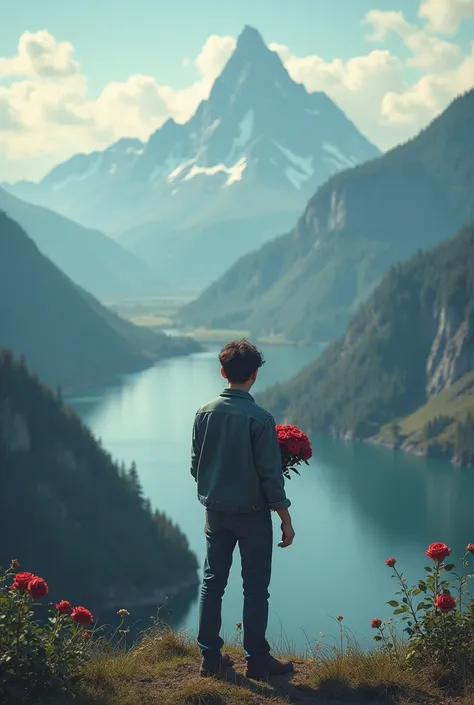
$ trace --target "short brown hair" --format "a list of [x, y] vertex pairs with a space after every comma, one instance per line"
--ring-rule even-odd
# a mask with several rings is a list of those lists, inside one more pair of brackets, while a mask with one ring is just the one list
[[229, 382], [238, 384], [247, 382], [250, 378], [265, 362], [263, 355], [252, 343], [245, 339], [236, 341], [232, 341], [223, 346], [219, 354], [219, 360]]

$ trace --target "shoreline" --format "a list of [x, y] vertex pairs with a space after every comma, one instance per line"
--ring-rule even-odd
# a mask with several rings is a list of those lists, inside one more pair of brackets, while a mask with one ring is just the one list
[[[441, 460], [449, 462], [456, 467], [465, 467], [467, 468], [474, 467], [473, 465], [462, 465], [454, 455], [441, 454], [437, 455], [428, 453], [424, 450], [417, 447], [407, 439], [397, 442], [383, 437], [379, 434], [365, 438], [355, 437], [353, 433], [349, 431], [328, 430], [319, 432], [309, 431], [304, 432], [315, 436], [320, 435], [343, 441], [349, 444], [364, 444], [384, 448], [393, 452], [402, 452], [415, 457], [436, 460]], [[293, 423], [290, 421], [285, 421], [285, 423]]]
[[467, 468], [474, 467], [471, 465], [464, 465], [458, 461], [455, 456], [439, 455], [432, 455], [410, 443], [408, 439], [404, 442], [399, 443], [386, 439], [379, 435], [372, 436], [367, 438], [354, 438], [350, 432], [340, 433], [329, 432], [328, 435], [336, 439], [344, 441], [352, 444], [361, 443], [378, 447], [384, 448], [393, 452], [402, 452], [417, 458], [424, 458], [434, 460], [440, 460], [450, 462], [453, 466]]
[[199, 587], [200, 581], [197, 571], [193, 576], [183, 580], [176, 584], [158, 588], [151, 593], [140, 597], [118, 598], [112, 598], [104, 602], [100, 605], [100, 609], [105, 611], [119, 609], [123, 607], [128, 609], [159, 606], [163, 605], [168, 598], [176, 597], [183, 593], [190, 588]]

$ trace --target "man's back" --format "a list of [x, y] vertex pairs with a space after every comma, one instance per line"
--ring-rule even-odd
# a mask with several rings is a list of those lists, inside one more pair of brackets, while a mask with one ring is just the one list
[[240, 389], [226, 388], [219, 397], [200, 408], [196, 415], [193, 432], [191, 472], [197, 481], [199, 499], [208, 509], [236, 512], [252, 512], [267, 506], [288, 506], [283, 487], [281, 460], [275, 428], [275, 423], [271, 414], [257, 404], [249, 393]]

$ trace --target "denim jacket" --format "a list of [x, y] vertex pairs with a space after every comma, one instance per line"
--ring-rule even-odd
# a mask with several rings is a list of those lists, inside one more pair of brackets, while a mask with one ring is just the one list
[[201, 407], [196, 414], [193, 429], [191, 461], [191, 473], [196, 480], [199, 500], [209, 509], [232, 512], [252, 512], [267, 507], [276, 509], [289, 507], [290, 503], [285, 494], [280, 453], [273, 416], [256, 404], [250, 393], [230, 388], [226, 388], [217, 399]]

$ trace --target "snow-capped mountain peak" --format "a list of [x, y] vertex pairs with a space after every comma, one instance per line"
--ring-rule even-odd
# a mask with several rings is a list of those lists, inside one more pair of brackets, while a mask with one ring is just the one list
[[[197, 238], [201, 232], [221, 233], [220, 223], [245, 220], [259, 224], [250, 227], [249, 234], [259, 242], [292, 224], [318, 186], [336, 172], [378, 155], [378, 150], [362, 136], [354, 125], [324, 93], [308, 93], [304, 87], [292, 80], [277, 53], [270, 50], [257, 30], [246, 26], [238, 39], [235, 50], [212, 88], [208, 97], [185, 124], [179, 124], [170, 118], [144, 144], [137, 140], [121, 140], [106, 150], [88, 155], [77, 155], [55, 169], [28, 193], [28, 184], [19, 186], [18, 194], [54, 208], [86, 224], [117, 234], [129, 231], [120, 241], [148, 258], [156, 243], [149, 238], [171, 237], [172, 248], [176, 248], [181, 233], [189, 231]], [[242, 237], [235, 254], [241, 254], [251, 245]]]

